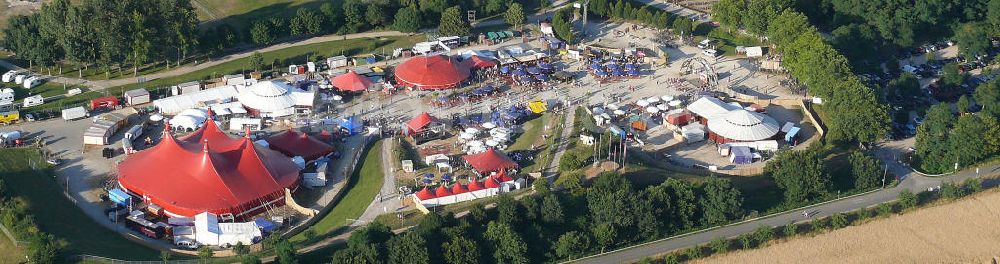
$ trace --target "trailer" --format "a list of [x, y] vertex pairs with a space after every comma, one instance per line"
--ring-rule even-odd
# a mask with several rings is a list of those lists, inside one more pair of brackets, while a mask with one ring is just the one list
[[150, 94], [147, 90], [143, 89], [135, 89], [124, 92], [124, 98], [127, 105], [132, 106], [138, 105], [145, 104], [150, 102]]
[[125, 138], [131, 141], [136, 139], [142, 135], [144, 130], [142, 125], [135, 125], [125, 132]]
[[[20, 120], [19, 110], [8, 110], [6, 111], [0, 111], [0, 124], [7, 125], [15, 123]], [[13, 108], [9, 106], [5, 108], [11, 109]]]
[[97, 110], [102, 108], [111, 109], [116, 109], [119, 105], [119, 101], [117, 97], [113, 96], [105, 96], [107, 97], [102, 97], [91, 100], [90, 104], [91, 110]]
[[19, 74], [14, 77], [14, 82], [19, 85], [23, 84], [24, 80], [30, 77], [32, 75], [28, 74]]
[[0, 90], [0, 105], [12, 105], [15, 99], [15, 94], [14, 90], [9, 88], [5, 88], [5, 89]]
[[187, 82], [176, 85], [171, 87], [171, 92], [174, 96], [182, 94], [190, 93], [202, 90], [202, 84], [198, 81], [190, 81], [192, 82]]
[[1, 80], [6, 83], [8, 82], [12, 82], [14, 78], [18, 73], [17, 71], [12, 70], [3, 74], [1, 79], [0, 77], [0, 81]]
[[75, 107], [62, 110], [62, 118], [67, 121], [74, 120], [82, 118], [89, 116], [89, 114], [87, 110], [83, 107], [81, 106], [77, 106], [79, 107]]
[[39, 85], [40, 85], [43, 80], [41, 77], [37, 76], [33, 76], [23, 81], [23, 87], [26, 89], [31, 89]]
[[44, 103], [44, 98], [40, 95], [35, 95], [23, 99], [23, 107], [30, 107], [40, 105]]

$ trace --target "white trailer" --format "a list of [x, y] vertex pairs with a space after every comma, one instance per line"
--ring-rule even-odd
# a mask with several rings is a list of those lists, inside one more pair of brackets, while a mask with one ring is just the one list
[[334, 56], [336, 57], [331, 57], [326, 59], [327, 64], [331, 69], [336, 68], [347, 66], [348, 62], [348, 59], [344, 56]]
[[15, 84], [16, 84], [20, 85], [23, 84], [24, 80], [32, 76], [29, 74], [19, 74], [14, 77]]
[[44, 103], [44, 98], [40, 95], [36, 95], [25, 98], [23, 102], [23, 107], [28, 107], [40, 105]]
[[9, 88], [5, 88], [5, 89], [0, 90], [0, 106], [9, 105], [13, 104], [15, 98], [15, 94], [14, 90]]
[[13, 81], [15, 76], [18, 74], [17, 71], [15, 71], [11, 70], [3, 74], [1, 79], [0, 77], [0, 81], [1, 80], [6, 83], [7, 82], [11, 82]]
[[79, 107], [75, 107], [62, 110], [62, 118], [67, 121], [72, 120], [83, 118], [88, 116], [89, 114], [85, 108], [81, 106], [77, 106]]
[[143, 104], [150, 102], [150, 95], [148, 91], [144, 89], [134, 89], [125, 92], [124, 97], [127, 105], [131, 106]]
[[41, 77], [37, 76], [33, 76], [23, 81], [23, 87], [27, 89], [31, 89], [41, 84], [43, 80]]
[[134, 140], [141, 136], [143, 133], [143, 129], [142, 125], [134, 125], [125, 133], [124, 137], [129, 140]]

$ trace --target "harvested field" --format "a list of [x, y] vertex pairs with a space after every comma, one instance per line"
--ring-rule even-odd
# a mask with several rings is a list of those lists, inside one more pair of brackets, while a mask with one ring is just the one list
[[1000, 218], [1000, 190], [993, 190], [964, 199], [878, 220], [857, 226], [853, 226], [814, 236], [795, 239], [755, 250], [734, 252], [697, 261], [699, 263], [988, 263], [1000, 254], [1000, 229], [996, 229], [996, 219]]

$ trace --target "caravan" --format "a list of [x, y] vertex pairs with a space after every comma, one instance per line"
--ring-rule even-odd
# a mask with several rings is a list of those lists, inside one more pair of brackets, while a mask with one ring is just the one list
[[15, 84], [16, 84], [20, 85], [24, 83], [25, 82], [23, 81], [32, 76], [29, 74], [19, 74], [15, 76], [14, 79]]
[[42, 80], [42, 78], [38, 76], [33, 76], [29, 78], [25, 80], [24, 79], [23, 86], [24, 88], [29, 89], [33, 88], [41, 84]]
[[15, 97], [15, 93], [13, 89], [7, 88], [0, 90], [0, 105], [11, 105], [14, 101]]
[[2, 79], [0, 79], [1, 80], [4, 82], [9, 82], [13, 81], [14, 77], [19, 73], [17, 72], [12, 70], [7, 72], [2, 75]]
[[24, 107], [28, 107], [40, 105], [44, 103], [44, 98], [40, 95], [35, 95], [25, 98], [24, 97], [23, 106]]

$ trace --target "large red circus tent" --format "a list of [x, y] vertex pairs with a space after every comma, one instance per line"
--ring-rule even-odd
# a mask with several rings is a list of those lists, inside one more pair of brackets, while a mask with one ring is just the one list
[[471, 69], [480, 69], [492, 67], [496, 66], [498, 63], [490, 59], [484, 58], [477, 55], [472, 55], [467, 59], [462, 62]]
[[307, 160], [315, 160], [334, 151], [332, 146], [315, 138], [310, 136], [306, 133], [300, 133], [290, 129], [267, 138], [266, 140], [270, 148], [278, 151], [288, 156], [300, 156]]
[[457, 87], [470, 76], [470, 69], [465, 65], [446, 55], [430, 55], [426, 56], [419, 56], [411, 58], [396, 67], [394, 74], [399, 85], [415, 87], [419, 89], [431, 90], [436, 89], [447, 89]]
[[338, 89], [342, 91], [349, 91], [353, 92], [364, 91], [368, 89], [372, 84], [371, 80], [367, 77], [360, 75], [353, 71], [348, 71], [347, 73], [331, 78], [331, 84]]
[[186, 136], [176, 139], [166, 131], [160, 143], [149, 149], [129, 156], [118, 167], [118, 183], [124, 189], [164, 209], [169, 216], [191, 217], [203, 212], [215, 213], [224, 219], [245, 220], [270, 208], [284, 205], [284, 189], [295, 189], [299, 183], [298, 168], [291, 160], [280, 153], [254, 144], [249, 138], [232, 138], [225, 134], [212, 122], [206, 122], [205, 126]]
[[518, 164], [515, 162], [505, 154], [493, 148], [489, 148], [485, 152], [472, 155], [467, 155], [463, 157], [476, 171], [482, 174], [488, 174], [492, 172], [504, 170], [514, 169], [518, 168]]

